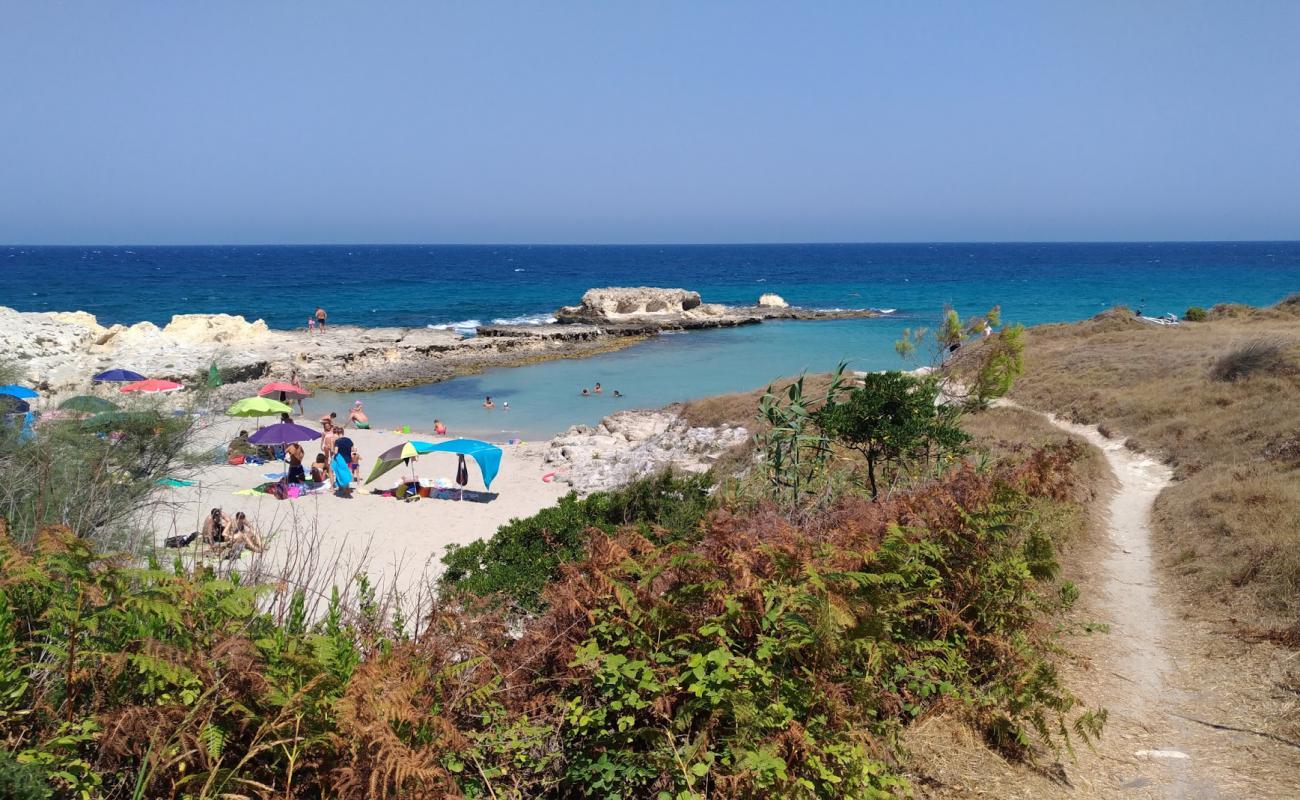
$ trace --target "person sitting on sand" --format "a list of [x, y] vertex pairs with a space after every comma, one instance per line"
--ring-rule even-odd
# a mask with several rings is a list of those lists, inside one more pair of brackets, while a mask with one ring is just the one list
[[495, 405], [492, 400], [491, 396], [487, 396], [483, 404], [483, 408], [488, 409], [494, 409]]
[[364, 430], [370, 428], [368, 417], [364, 411], [362, 401], [357, 400], [349, 413], [349, 422], [353, 423], [356, 428]]
[[203, 524], [201, 531], [201, 539], [204, 543], [213, 544], [219, 544], [225, 542], [232, 525], [231, 519], [219, 508], [213, 508]]
[[315, 461], [312, 467], [310, 477], [312, 482], [317, 483], [328, 483], [332, 478], [329, 466], [329, 457], [323, 452], [316, 456]]
[[288, 445], [285, 451], [286, 459], [289, 463], [287, 474], [285, 480], [289, 483], [305, 483], [306, 477], [303, 462], [305, 456], [305, 452], [301, 445], [295, 442]]
[[596, 382], [593, 390], [594, 394], [602, 394], [602, 387], [600, 382]]
[[318, 331], [323, 333], [326, 329], [326, 324], [327, 316], [326, 312], [323, 308], [318, 306], [315, 311], [314, 315], [317, 323], [317, 327]]
[[235, 515], [235, 519], [228, 532], [226, 544], [232, 548], [242, 544], [254, 553], [265, 553], [265, 546], [256, 528], [248, 521], [244, 512], [240, 511]]
[[249, 442], [249, 434], [247, 430], [241, 430], [238, 436], [231, 440], [227, 448], [228, 461], [238, 456], [246, 457], [256, 453], [256, 447]]
[[444, 423], [439, 419], [435, 419], [434, 426], [434, 431], [435, 435], [443, 436], [447, 435], [447, 429]]

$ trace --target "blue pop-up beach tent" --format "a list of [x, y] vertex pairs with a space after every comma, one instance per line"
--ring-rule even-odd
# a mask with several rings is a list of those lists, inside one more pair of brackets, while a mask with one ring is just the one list
[[483, 441], [467, 439], [456, 439], [430, 446], [426, 452], [445, 452], [472, 457], [480, 468], [486, 488], [490, 489], [492, 483], [499, 471], [502, 454], [501, 448]]

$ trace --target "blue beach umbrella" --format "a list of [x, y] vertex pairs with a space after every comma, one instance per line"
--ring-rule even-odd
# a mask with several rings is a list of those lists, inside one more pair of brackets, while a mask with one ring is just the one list
[[[491, 484], [498, 473], [502, 456], [501, 448], [483, 441], [467, 439], [456, 439], [430, 446], [427, 452], [445, 452], [452, 453], [473, 458], [480, 468], [486, 488], [490, 489]], [[464, 481], [458, 481], [463, 487]]]
[[13, 384], [7, 385], [0, 385], [0, 395], [6, 395], [22, 399], [35, 399], [39, 397], [39, 393], [29, 387]]
[[115, 368], [100, 373], [93, 376], [92, 380], [98, 382], [134, 382], [146, 380], [146, 376], [140, 374], [133, 371], [119, 368]]

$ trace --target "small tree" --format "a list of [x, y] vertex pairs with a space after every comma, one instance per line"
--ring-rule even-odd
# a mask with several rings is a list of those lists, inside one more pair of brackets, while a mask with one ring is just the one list
[[1007, 394], [1015, 381], [1023, 372], [1023, 325], [1015, 324], [1005, 329], [989, 342], [989, 347], [980, 364], [968, 402], [972, 406], [984, 409], [991, 401]]
[[865, 459], [869, 486], [873, 501], [879, 497], [878, 475], [889, 467], [902, 467], [914, 460], [923, 459], [928, 462], [942, 453], [963, 451], [968, 436], [956, 425], [961, 410], [955, 406], [938, 402], [940, 388], [936, 380], [919, 378], [900, 372], [866, 374], [862, 386], [851, 391], [842, 402], [828, 403], [814, 414], [816, 425], [829, 437], [861, 453]]
[[813, 421], [814, 407], [830, 405], [843, 389], [846, 363], [840, 362], [829, 385], [819, 401], [806, 395], [804, 386], [805, 376], [801, 376], [780, 394], [770, 385], [759, 403], [760, 432], [755, 435], [755, 442], [766, 469], [773, 494], [779, 501], [785, 499], [787, 490], [789, 505], [797, 505], [801, 492], [805, 492], [830, 455], [829, 440]]

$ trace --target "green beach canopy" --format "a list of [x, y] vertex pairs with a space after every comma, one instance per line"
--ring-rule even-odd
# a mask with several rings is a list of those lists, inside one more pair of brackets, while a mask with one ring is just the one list
[[93, 396], [82, 395], [71, 397], [59, 404], [59, 409], [64, 410], [94, 414], [114, 411], [119, 409], [118, 405], [105, 399]]
[[292, 409], [286, 404], [267, 397], [251, 397], [240, 400], [229, 406], [226, 412], [229, 416], [244, 417], [252, 417], [275, 416], [286, 413], [291, 413]]

